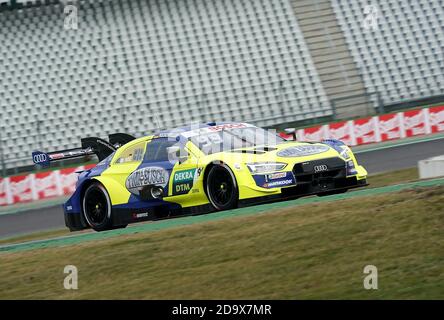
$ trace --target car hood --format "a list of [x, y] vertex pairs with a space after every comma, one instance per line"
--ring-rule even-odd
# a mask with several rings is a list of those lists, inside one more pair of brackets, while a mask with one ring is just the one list
[[249, 163], [252, 162], [278, 162], [293, 163], [333, 157], [337, 157], [340, 155], [337, 151], [326, 144], [320, 143], [296, 142], [285, 142], [280, 144], [272, 146], [259, 146], [232, 150], [224, 153], [231, 157], [235, 158], [239, 162]]

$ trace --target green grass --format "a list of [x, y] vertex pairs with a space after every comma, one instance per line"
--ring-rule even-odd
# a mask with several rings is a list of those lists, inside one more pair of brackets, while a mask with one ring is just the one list
[[[444, 258], [442, 246], [444, 238], [444, 187], [416, 189], [382, 195], [291, 207], [246, 217], [240, 217], [154, 232], [123, 236], [112, 239], [85, 243], [81, 245], [4, 254], [0, 255], [0, 299], [22, 298], [53, 299], [94, 299], [98, 298], [135, 299], [271, 299], [342, 299], [444, 299]], [[79, 290], [69, 291], [63, 289], [63, 267], [69, 264], [77, 265], [79, 272]], [[379, 274], [379, 289], [370, 291], [363, 288], [363, 267], [369, 264], [377, 266]]]
[[49, 238], [55, 237], [62, 236], [72, 235], [74, 233], [72, 233], [66, 228], [62, 229], [59, 229], [51, 230], [40, 232], [31, 233], [23, 235], [13, 236], [15, 237], [9, 237], [2, 239], [0, 239], [0, 245], [19, 243], [23, 242]]
[[374, 175], [369, 176], [368, 179], [369, 187], [372, 188], [380, 187], [395, 184], [410, 182], [415, 181], [419, 179], [419, 175], [417, 167], [412, 167], [414, 168], [403, 169], [386, 173], [382, 173]]

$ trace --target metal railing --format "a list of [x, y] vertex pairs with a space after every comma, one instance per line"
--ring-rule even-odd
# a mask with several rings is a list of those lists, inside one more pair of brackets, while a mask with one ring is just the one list
[[385, 113], [384, 108], [384, 104], [380, 92], [369, 92], [371, 93], [358, 94], [337, 98], [331, 99], [331, 105], [333, 112], [333, 119], [345, 119], [358, 117], [369, 116], [377, 114], [381, 114]]

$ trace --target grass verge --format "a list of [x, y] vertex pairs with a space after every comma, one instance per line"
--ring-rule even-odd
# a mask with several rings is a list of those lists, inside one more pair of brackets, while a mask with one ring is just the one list
[[31, 233], [23, 235], [13, 236], [15, 237], [9, 237], [2, 239], [0, 239], [0, 245], [20, 243], [24, 242], [37, 240], [50, 238], [62, 236], [68, 236], [73, 234], [66, 228], [62, 228], [64, 229], [58, 229], [39, 232]]
[[[444, 258], [442, 251], [444, 216], [444, 186], [429, 188], [420, 188], [382, 195], [278, 209], [272, 212], [205, 223], [144, 234], [137, 234], [73, 246], [4, 254], [0, 255], [0, 299], [22, 298], [53, 299], [100, 299], [104, 298], [127, 299], [334, 299], [444, 299]], [[63, 268], [67, 265], [76, 265], [79, 271], [79, 290], [68, 291], [63, 288]], [[370, 264], [378, 268], [379, 290], [364, 290], [363, 285], [363, 267]]]
[[414, 181], [419, 180], [419, 175], [417, 167], [412, 167], [414, 168], [403, 169], [385, 173], [381, 173], [374, 175], [368, 177], [369, 188], [373, 188], [402, 183], [410, 182]]

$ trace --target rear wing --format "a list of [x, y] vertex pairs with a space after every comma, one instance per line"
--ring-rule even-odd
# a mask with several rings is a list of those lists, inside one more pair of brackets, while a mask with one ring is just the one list
[[92, 155], [96, 155], [100, 162], [117, 150], [117, 147], [107, 141], [100, 138], [94, 137], [87, 138], [81, 139], [81, 148], [76, 148], [58, 151], [46, 153], [45, 152], [37, 151], [32, 152], [32, 159], [34, 163], [40, 165], [45, 166], [49, 166], [51, 162], [83, 157]]
[[131, 141], [137, 139], [133, 136], [128, 134], [122, 133], [115, 133], [109, 135], [109, 142], [117, 148]]

